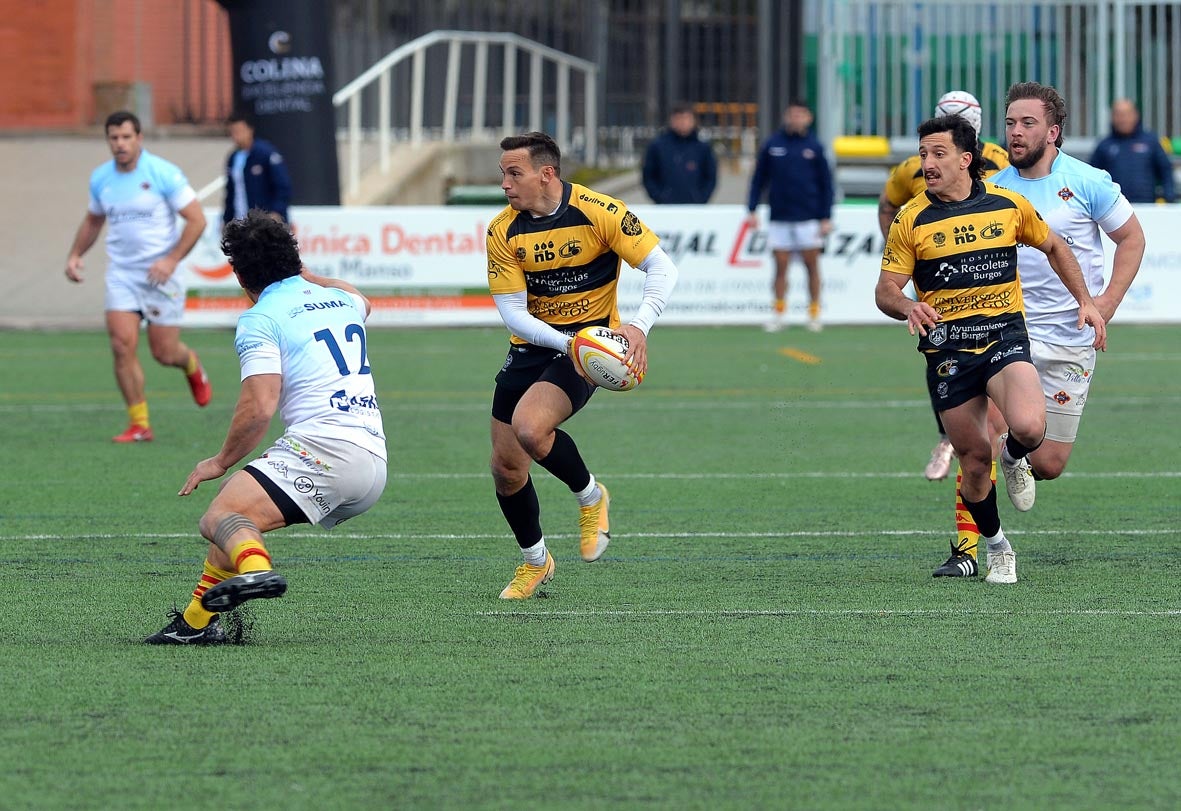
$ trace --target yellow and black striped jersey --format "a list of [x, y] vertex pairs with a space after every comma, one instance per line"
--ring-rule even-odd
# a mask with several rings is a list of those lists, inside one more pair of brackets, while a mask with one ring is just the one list
[[1022, 337], [1025, 333], [1024, 310], [1017, 260], [1017, 244], [1040, 246], [1048, 239], [1050, 229], [1029, 201], [1018, 193], [987, 183], [976, 181], [969, 199], [954, 203], [942, 202], [927, 192], [915, 198], [898, 213], [890, 229], [882, 259], [881, 270], [911, 276], [918, 299], [931, 305], [943, 318], [919, 343], [920, 351], [956, 350], [982, 351], [1001, 337]]
[[[885, 187], [885, 197], [894, 207], [900, 207], [927, 189], [921, 166], [921, 157], [916, 154], [899, 163], [890, 174]], [[981, 153], [983, 164], [983, 178], [987, 178], [1010, 165], [1007, 152], [1003, 147], [987, 142], [981, 142]]]
[[[620, 322], [616, 294], [621, 260], [636, 268], [660, 241], [658, 237], [618, 200], [576, 184], [563, 182], [563, 197], [557, 211], [542, 218], [507, 207], [494, 218], [487, 231], [488, 283], [493, 295], [526, 291], [529, 314], [570, 335], [585, 326], [602, 325], [617, 328]], [[526, 343], [512, 334], [512, 344]]]

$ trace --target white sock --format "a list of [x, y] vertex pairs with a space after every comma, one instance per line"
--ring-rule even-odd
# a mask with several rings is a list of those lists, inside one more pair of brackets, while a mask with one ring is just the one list
[[547, 552], [544, 537], [539, 542], [530, 547], [522, 549], [525, 562], [533, 566], [540, 566], [545, 564]]
[[991, 553], [1009, 552], [1013, 551], [1009, 541], [1001, 529], [995, 537], [981, 537], [987, 543], [987, 551]]
[[592, 474], [588, 485], [583, 490], [576, 493], [575, 494], [581, 507], [591, 506], [599, 502], [601, 498], [601, 493], [598, 488], [596, 480]]
[[1011, 455], [1008, 449], [1007, 442], [1002, 444], [1002, 448], [1000, 456], [1002, 462], [1007, 466], [1011, 467], [1017, 464], [1018, 460]]

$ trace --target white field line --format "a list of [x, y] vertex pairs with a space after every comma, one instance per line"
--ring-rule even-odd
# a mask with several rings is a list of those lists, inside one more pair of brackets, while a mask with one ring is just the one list
[[[846, 531], [730, 532], [641, 532], [612, 534], [616, 539], [752, 539], [904, 537], [946, 537], [947, 529], [903, 529], [899, 530], [877, 530], [868, 534], [864, 530]], [[274, 536], [290, 539], [315, 539], [332, 541], [349, 540], [385, 540], [408, 541], [439, 540], [488, 540], [509, 539], [508, 533], [352, 533], [293, 531], [277, 530]], [[1, 541], [61, 541], [82, 539], [117, 540], [132, 537], [139, 539], [199, 539], [196, 532], [158, 533], [91, 533], [0, 535]], [[1181, 529], [1072, 530], [1070, 535], [1106, 538], [1114, 538], [1130, 536], [1181, 536]], [[1061, 537], [1062, 530], [1031, 530], [1020, 532], [1020, 537], [1042, 536]], [[578, 536], [571, 534], [547, 534], [546, 538], [557, 540], [571, 539]]]
[[[897, 479], [920, 478], [920, 472], [789, 471], [785, 472], [745, 472], [741, 473], [713, 472], [678, 473], [674, 472], [648, 473], [601, 473], [602, 477], [608, 480], [627, 479], [698, 480], [744, 480], [819, 479]], [[1094, 479], [1125, 478], [1181, 478], [1181, 471], [1096, 471], [1092, 472], [1066, 472], [1060, 478]], [[426, 479], [482, 479], [490, 477], [488, 473], [422, 473], [390, 472], [390, 478], [419, 480]]]
[[1039, 609], [1021, 610], [949, 608], [945, 609], [812, 609], [800, 608], [759, 610], [727, 609], [605, 609], [538, 611], [477, 611], [473, 616], [542, 619], [613, 617], [814, 617], [845, 617], [878, 616], [882, 617], [969, 616], [998, 616], [1157, 617], [1181, 616], [1181, 609], [1149, 610], [1077, 609]]
[[[673, 392], [638, 398], [625, 402], [629, 411], [649, 409], [662, 411], [709, 411], [852, 410], [929, 409], [929, 401], [925, 399], [878, 399], [867, 397], [832, 400], [798, 400], [738, 399], [753, 396], [750, 392], [735, 391], [727, 398], [678, 399], [670, 402], [669, 397], [686, 398], [685, 392]], [[378, 391], [384, 412], [437, 412], [488, 413], [490, 401], [462, 402], [446, 399], [400, 399], [396, 393]], [[0, 413], [30, 413], [123, 412], [125, 408], [116, 402], [98, 402], [83, 400], [73, 403], [0, 403]], [[1093, 409], [1123, 406], [1161, 405], [1181, 403], [1181, 396], [1173, 395], [1108, 397], [1096, 401]], [[152, 412], [192, 411], [188, 398], [178, 397], [153, 401]]]

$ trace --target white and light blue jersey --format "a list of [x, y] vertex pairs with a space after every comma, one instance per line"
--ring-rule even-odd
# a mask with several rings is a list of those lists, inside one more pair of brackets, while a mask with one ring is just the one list
[[89, 213], [106, 217], [108, 226], [106, 242], [111, 271], [145, 271], [158, 259], [164, 256], [175, 246], [179, 236], [177, 212], [196, 199], [196, 195], [182, 171], [171, 163], [144, 150], [140, 154], [135, 169], [129, 172], [119, 171], [113, 159], [98, 167], [91, 175], [89, 186]]
[[235, 340], [243, 380], [255, 374], [278, 374], [283, 377], [279, 411], [286, 430], [355, 444], [386, 460], [387, 455], [383, 425], [367, 355], [364, 304], [360, 298], [339, 289], [322, 287], [297, 276], [273, 283], [262, 292], [257, 303], [239, 317]]
[[[1089, 290], [1094, 297], [1104, 288], [1104, 248], [1100, 231], [1111, 232], [1125, 224], [1133, 214], [1133, 208], [1107, 173], [1062, 152], [1053, 161], [1049, 175], [1041, 178], [1023, 178], [1012, 165], [989, 177], [988, 182], [1016, 191], [1028, 199], [1047, 223], [1073, 250]], [[1021, 245], [1018, 249], [1018, 265], [1026, 312], [1027, 328], [1031, 338], [1047, 343], [1078, 346], [1094, 344], [1093, 328], [1076, 329], [1078, 304], [1051, 268], [1045, 254], [1032, 247]]]

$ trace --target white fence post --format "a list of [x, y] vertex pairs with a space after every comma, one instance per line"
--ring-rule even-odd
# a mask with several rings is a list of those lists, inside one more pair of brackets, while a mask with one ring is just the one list
[[443, 115], [443, 138], [447, 141], [455, 141], [456, 110], [458, 103], [458, 92], [460, 68], [461, 44], [458, 40], [452, 40], [448, 47], [448, 54], [447, 71], [445, 81], [445, 95]]
[[483, 39], [476, 44], [474, 62], [473, 89], [472, 120], [473, 137], [480, 138], [484, 136], [486, 117], [487, 97], [488, 41]]

